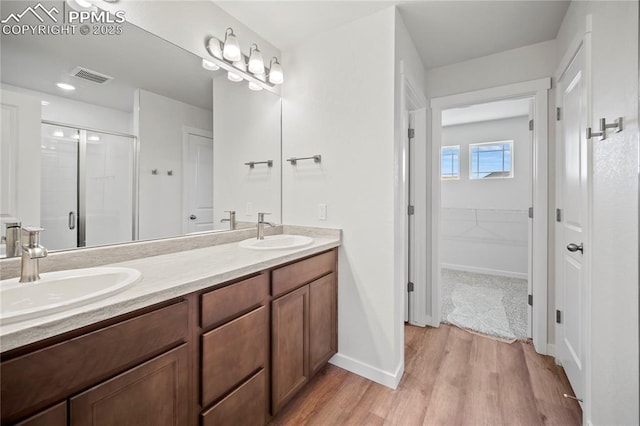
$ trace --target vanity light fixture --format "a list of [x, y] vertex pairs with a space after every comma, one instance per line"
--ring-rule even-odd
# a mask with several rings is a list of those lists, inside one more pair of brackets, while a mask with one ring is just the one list
[[211, 37], [207, 42], [206, 48], [210, 55], [218, 59], [223, 59], [222, 47], [221, 46], [221, 41], [214, 37]]
[[92, 1], [86, 0], [66, 0], [66, 3], [73, 9], [77, 11], [87, 11], [85, 10], [93, 11], [97, 11], [97, 7], [94, 5]]
[[263, 74], [265, 71], [264, 61], [260, 51], [255, 43], [251, 45], [250, 50], [248, 68], [249, 72], [256, 74]]
[[[229, 80], [235, 82], [239, 82], [243, 80], [243, 77], [239, 74], [235, 73], [232, 71], [228, 71], [227, 75]], [[241, 71], [246, 72], [246, 65], [243, 59], [237, 61], [233, 62], [233, 66], [237, 69]]]
[[88, 141], [100, 141], [100, 137], [97, 135], [92, 135], [88, 137]]
[[272, 57], [270, 64], [269, 77], [269, 82], [273, 84], [283, 84], [283, 70], [281, 65], [276, 57]]
[[214, 71], [218, 70], [221, 68], [213, 62], [203, 58], [202, 61], [202, 67], [207, 70]]
[[64, 134], [62, 130], [57, 130], [53, 132], [53, 136], [59, 138], [64, 137]]
[[228, 27], [225, 33], [225, 38], [223, 50], [223, 58], [229, 61], [233, 62], [238, 61], [242, 59], [242, 55], [240, 49], [239, 43], [234, 33], [232, 28]]
[[59, 82], [55, 84], [57, 85], [56, 86], [61, 89], [67, 91], [71, 91], [75, 90], [75, 87], [72, 85], [67, 83]]
[[248, 86], [249, 89], [255, 91], [260, 91], [264, 89], [258, 84], [252, 81], [249, 81]]

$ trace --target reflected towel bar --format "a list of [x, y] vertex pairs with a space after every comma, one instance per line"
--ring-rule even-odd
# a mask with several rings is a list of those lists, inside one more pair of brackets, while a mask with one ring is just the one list
[[254, 168], [255, 165], [260, 164], [267, 164], [269, 168], [273, 166], [273, 160], [267, 160], [265, 161], [257, 161], [259, 162], [251, 161], [243, 164], [250, 166], [248, 167], [253, 168]]
[[314, 156], [306, 157], [290, 158], [285, 161], [289, 161], [292, 165], [296, 165], [298, 160], [306, 160], [313, 159], [314, 161], [314, 163], [320, 163], [321, 161], [321, 155], [312, 155]]

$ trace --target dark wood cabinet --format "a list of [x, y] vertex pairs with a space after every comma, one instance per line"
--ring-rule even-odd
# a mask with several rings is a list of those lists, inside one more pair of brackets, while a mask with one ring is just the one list
[[186, 345], [182, 345], [111, 379], [104, 382], [70, 399], [70, 426], [119, 426], [127, 424], [145, 426], [169, 426], [186, 425], [188, 421], [188, 353]]
[[230, 282], [193, 293], [3, 353], [0, 365], [0, 424], [27, 426], [100, 425], [205, 425], [262, 425], [288, 402], [329, 359], [337, 349], [337, 253], [335, 249]]
[[272, 287], [274, 294], [285, 294], [274, 299], [271, 304], [272, 314], [272, 351], [271, 412], [274, 416], [328, 361], [337, 351], [337, 312], [336, 251], [332, 251], [274, 270], [272, 276]]
[[337, 352], [337, 289], [335, 283], [335, 273], [332, 273], [309, 284], [309, 361], [310, 377], [316, 374], [319, 369], [326, 364], [329, 359]]
[[307, 382], [309, 377], [308, 356], [308, 323], [309, 287], [305, 286], [277, 299], [272, 302], [272, 414], [277, 413], [282, 406]]
[[67, 426], [67, 404], [65, 400], [64, 402], [58, 404], [32, 416], [16, 425], [17, 426]]

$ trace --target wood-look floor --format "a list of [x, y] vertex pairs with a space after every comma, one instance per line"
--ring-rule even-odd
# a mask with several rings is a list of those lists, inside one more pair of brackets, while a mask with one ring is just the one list
[[412, 425], [580, 425], [582, 414], [577, 402], [564, 398], [563, 393], [573, 394], [563, 369], [557, 366], [552, 358], [536, 354], [531, 344], [519, 342], [508, 344], [470, 333], [452, 326], [443, 325], [439, 328], [405, 326], [405, 373], [397, 389], [393, 390], [331, 365], [327, 366], [271, 421], [271, 425], [381, 425], [385, 424]]

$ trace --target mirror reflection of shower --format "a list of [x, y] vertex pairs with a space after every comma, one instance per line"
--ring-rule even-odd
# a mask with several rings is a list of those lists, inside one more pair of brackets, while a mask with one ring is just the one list
[[41, 236], [42, 244], [51, 249], [62, 249], [109, 244], [135, 240], [135, 234], [135, 152], [136, 138], [130, 135], [117, 134], [43, 122], [42, 126], [41, 155], [41, 224], [46, 231]]

